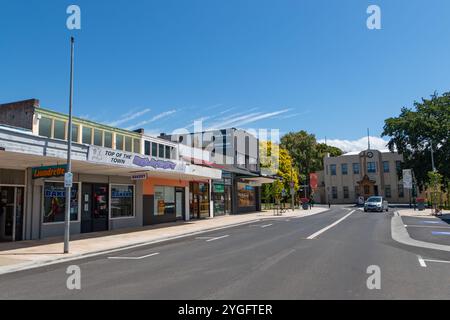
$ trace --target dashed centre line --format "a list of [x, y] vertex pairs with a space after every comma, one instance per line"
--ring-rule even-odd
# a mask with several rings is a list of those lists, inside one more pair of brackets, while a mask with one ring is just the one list
[[350, 213], [346, 215], [342, 218], [328, 226], [311, 235], [308, 237], [307, 238], [308, 240], [312, 240], [318, 237], [318, 236], [332, 228], [338, 224], [343, 221], [355, 212], [355, 210], [354, 210], [350, 212]]

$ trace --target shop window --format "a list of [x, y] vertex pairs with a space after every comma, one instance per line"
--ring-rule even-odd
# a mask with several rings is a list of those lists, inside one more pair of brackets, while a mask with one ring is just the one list
[[113, 134], [110, 132], [105, 131], [104, 134], [104, 147], [108, 148], [112, 148]]
[[87, 144], [92, 144], [92, 128], [87, 127], [83, 127], [82, 132], [82, 143]]
[[[63, 183], [59, 182], [46, 182], [44, 185], [44, 212], [43, 223], [65, 222], [65, 215], [66, 189]], [[78, 185], [76, 182], [71, 189], [71, 200], [70, 217], [71, 221], [78, 221]]]
[[54, 120], [54, 138], [56, 139], [65, 140], [66, 138], [66, 123], [63, 121], [58, 120]]
[[144, 146], [144, 154], [150, 156], [151, 154], [151, 142], [149, 141], [145, 141]]
[[125, 151], [130, 152], [132, 152], [132, 138], [130, 137], [125, 137]]
[[39, 121], [39, 136], [41, 136], [51, 138], [52, 136], [52, 119], [44, 117], [42, 117]]
[[248, 207], [255, 206], [256, 204], [256, 196], [255, 189], [254, 187], [244, 183], [238, 183], [238, 206], [241, 207]]
[[122, 135], [116, 134], [116, 149], [119, 150], [123, 150], [124, 148], [123, 143], [124, 145], [124, 136]]
[[165, 159], [171, 159], [171, 147], [169, 146], [165, 146]]
[[138, 139], [133, 139], [133, 152], [135, 153], [139, 153], [137, 154], [141, 153], [141, 149], [140, 140]]
[[153, 142], [150, 144], [152, 145], [152, 149], [151, 156], [154, 157], [158, 157], [158, 144]]
[[134, 216], [134, 185], [111, 185], [111, 218], [115, 218], [132, 217]]
[[158, 157], [161, 158], [165, 158], [165, 146], [161, 144], [159, 144], [159, 148], [158, 152], [159, 150]]
[[94, 145], [99, 146], [103, 146], [103, 132], [101, 130], [95, 129], [94, 132]]
[[73, 124], [72, 127], [72, 142], [78, 143], [79, 131], [79, 126], [75, 124]]
[[156, 186], [155, 189], [154, 212], [154, 216], [160, 216], [170, 214], [175, 214], [175, 187]]

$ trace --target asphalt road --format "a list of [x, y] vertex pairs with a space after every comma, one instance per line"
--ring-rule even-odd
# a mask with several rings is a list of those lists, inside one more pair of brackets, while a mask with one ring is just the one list
[[[390, 232], [392, 213], [366, 213], [351, 207], [335, 207], [329, 211], [316, 215], [299, 219], [287, 219], [264, 221], [136, 249], [0, 276], [0, 299], [231, 299], [450, 299], [450, 264], [441, 261], [450, 261], [450, 253], [410, 247], [393, 242]], [[66, 286], [67, 275], [66, 270], [69, 265], [78, 265], [81, 270], [81, 290], [69, 290]], [[379, 266], [381, 289], [368, 290], [367, 284], [369, 266]]]

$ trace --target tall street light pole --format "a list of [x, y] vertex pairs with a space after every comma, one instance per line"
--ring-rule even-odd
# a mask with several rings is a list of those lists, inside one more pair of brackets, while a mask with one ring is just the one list
[[430, 144], [431, 148], [431, 157], [432, 167], [432, 171], [434, 172], [436, 171], [434, 159], [434, 155], [433, 144], [431, 140]]
[[72, 118], [73, 96], [73, 78], [74, 56], [74, 37], [71, 37], [71, 48], [70, 71], [70, 84], [69, 107], [68, 135], [67, 167], [66, 170], [65, 185], [66, 185], [65, 210], [66, 208], [65, 217], [65, 222], [64, 245], [64, 253], [69, 254], [70, 225], [71, 198], [72, 183], [71, 181], [67, 181], [66, 177], [70, 176], [70, 180], [72, 175], [71, 170], [71, 159], [72, 137]]

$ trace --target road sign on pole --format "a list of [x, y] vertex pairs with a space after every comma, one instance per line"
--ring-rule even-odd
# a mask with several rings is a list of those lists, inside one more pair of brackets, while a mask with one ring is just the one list
[[405, 189], [412, 189], [413, 187], [412, 174], [412, 170], [410, 169], [404, 169], [403, 172], [403, 185]]

